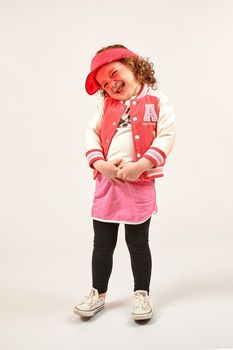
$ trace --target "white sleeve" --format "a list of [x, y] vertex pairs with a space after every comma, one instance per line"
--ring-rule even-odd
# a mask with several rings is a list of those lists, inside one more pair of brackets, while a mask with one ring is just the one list
[[166, 95], [160, 92], [159, 92], [157, 96], [159, 99], [159, 114], [157, 124], [157, 134], [149, 149], [148, 148], [147, 152], [142, 156], [149, 159], [153, 162], [155, 166], [159, 166], [164, 164], [167, 156], [168, 156], [174, 146], [176, 134], [176, 128], [175, 115], [172, 106], [168, 103], [168, 99]]
[[100, 131], [102, 123], [103, 118], [104, 100], [97, 105], [97, 109], [92, 119], [87, 122], [87, 126], [85, 134], [84, 141], [85, 154], [90, 167], [94, 167], [92, 165], [95, 161], [100, 159], [104, 159], [103, 151], [101, 146], [100, 137]]

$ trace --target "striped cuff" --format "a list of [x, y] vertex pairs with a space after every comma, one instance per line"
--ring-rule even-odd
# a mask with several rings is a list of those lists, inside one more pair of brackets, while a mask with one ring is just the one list
[[98, 160], [105, 160], [104, 155], [103, 157], [103, 152], [101, 150], [95, 149], [93, 149], [87, 152], [86, 153], [86, 157], [90, 167], [93, 168], [93, 163]]
[[165, 176], [164, 175], [163, 170], [163, 166], [158, 166], [160, 167], [155, 167], [148, 170], [141, 174], [140, 177], [141, 180], [145, 180], [157, 178]]
[[148, 159], [157, 167], [165, 164], [166, 156], [164, 152], [159, 149], [155, 147], [150, 147], [147, 151], [143, 156], [144, 157]]

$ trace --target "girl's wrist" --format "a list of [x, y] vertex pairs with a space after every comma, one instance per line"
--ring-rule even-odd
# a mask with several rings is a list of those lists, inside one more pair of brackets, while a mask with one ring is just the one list
[[97, 170], [100, 171], [100, 170], [104, 165], [106, 162], [105, 160], [100, 159], [98, 160], [93, 163], [93, 167]]
[[140, 172], [143, 172], [148, 170], [152, 168], [153, 166], [154, 168], [154, 164], [147, 158], [141, 158], [141, 159], [137, 161], [138, 169], [139, 167]]

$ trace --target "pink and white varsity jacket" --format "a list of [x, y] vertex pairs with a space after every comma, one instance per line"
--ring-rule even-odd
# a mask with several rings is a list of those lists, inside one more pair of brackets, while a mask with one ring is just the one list
[[[137, 96], [130, 99], [130, 118], [134, 151], [134, 162], [143, 157], [147, 158], [153, 162], [154, 167], [141, 174], [140, 179], [145, 180], [163, 176], [163, 168], [167, 157], [173, 147], [175, 140], [176, 129], [174, 112], [172, 108], [168, 103], [167, 96], [156, 90], [154, 90], [145, 84]], [[101, 159], [105, 161], [109, 147], [119, 122], [126, 108], [124, 101], [120, 101], [107, 97], [103, 101], [97, 108], [97, 112], [92, 121], [88, 122], [85, 138], [85, 153], [90, 167], [94, 169], [94, 180], [99, 172], [93, 166], [94, 162]]]

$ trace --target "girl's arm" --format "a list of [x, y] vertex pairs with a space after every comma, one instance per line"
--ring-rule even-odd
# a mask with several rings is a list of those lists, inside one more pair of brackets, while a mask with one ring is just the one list
[[97, 105], [97, 110], [95, 114], [94, 115], [93, 119], [87, 122], [87, 126], [85, 134], [84, 142], [85, 154], [90, 167], [94, 169], [93, 165], [95, 161], [100, 160], [104, 160], [103, 150], [102, 149], [99, 135], [102, 122], [103, 118], [103, 111], [104, 101], [103, 101]]
[[167, 157], [170, 153], [173, 147], [175, 142], [176, 132], [176, 128], [175, 115], [172, 106], [168, 102], [167, 96], [160, 92], [156, 94], [159, 99], [159, 116], [157, 124], [157, 134], [149, 149], [145, 153], [142, 157], [149, 159], [154, 165], [154, 167], [162, 166], [165, 162]]
[[87, 128], [85, 134], [85, 146], [86, 156], [90, 167], [97, 170], [105, 176], [109, 181], [113, 183], [118, 183], [123, 181], [117, 178], [118, 165], [121, 163], [121, 159], [116, 159], [113, 161], [105, 161], [105, 159], [101, 145], [100, 138], [100, 130], [103, 118], [104, 99], [102, 103], [98, 104], [96, 112], [92, 120], [87, 122]]

